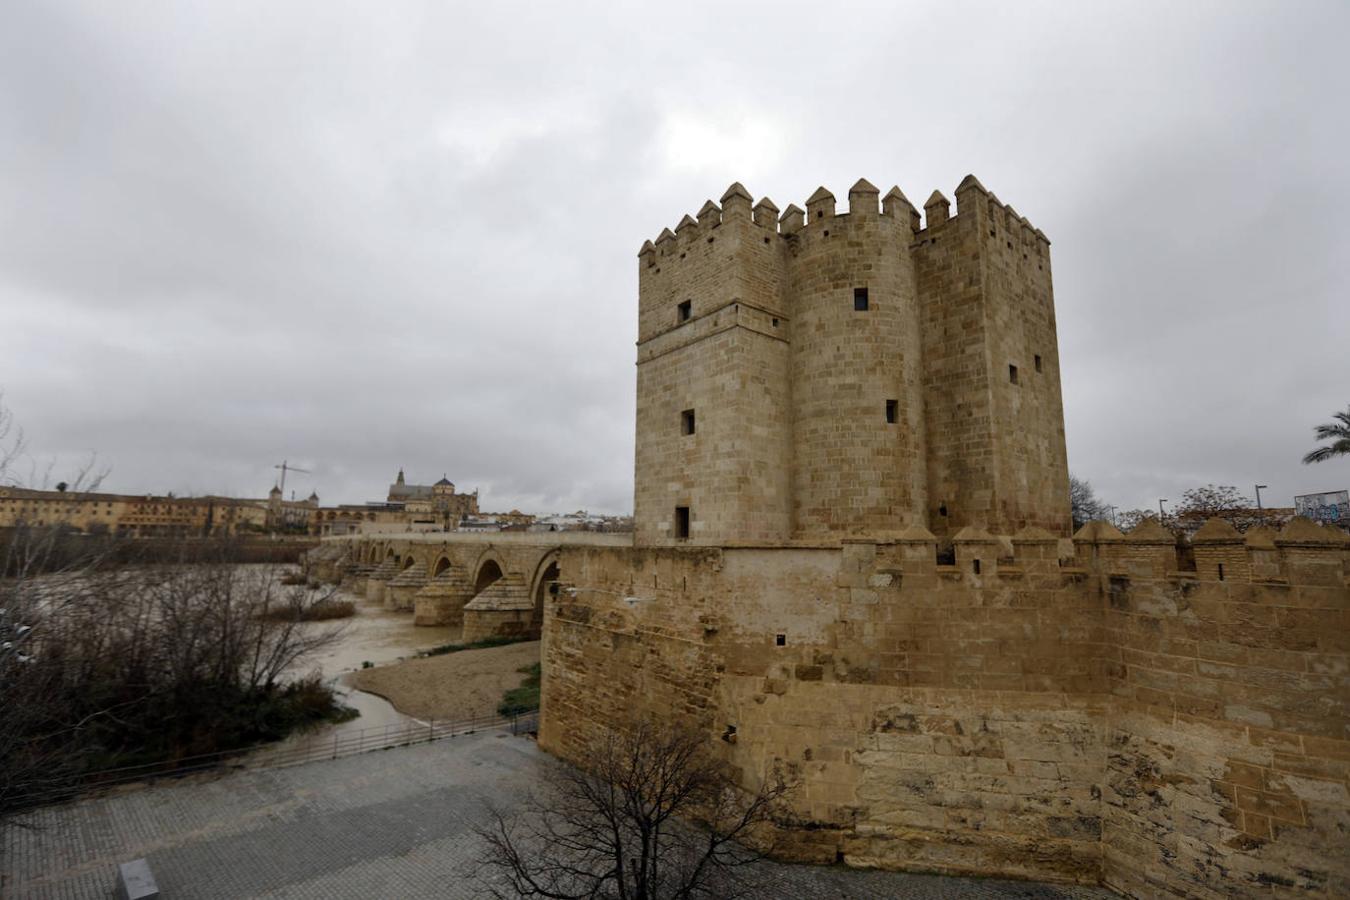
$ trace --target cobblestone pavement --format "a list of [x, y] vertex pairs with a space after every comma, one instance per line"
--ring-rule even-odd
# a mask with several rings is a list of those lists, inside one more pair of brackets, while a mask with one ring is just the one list
[[[146, 856], [165, 898], [479, 898], [483, 887], [463, 874], [482, 846], [472, 829], [483, 820], [485, 802], [507, 806], [540, 767], [553, 764], [530, 740], [493, 731], [436, 742], [276, 770], [255, 770], [131, 790], [44, 810], [34, 818], [32, 829], [9, 829], [0, 852], [0, 896], [21, 898], [111, 898], [117, 863]], [[990, 880], [950, 878], [803, 866], [765, 865], [764, 879], [781, 898], [1105, 898], [1115, 896], [1105, 891]]]

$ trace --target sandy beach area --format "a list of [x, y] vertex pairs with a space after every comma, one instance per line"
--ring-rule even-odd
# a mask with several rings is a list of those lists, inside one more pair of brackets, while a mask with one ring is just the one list
[[361, 670], [352, 676], [356, 688], [385, 697], [402, 713], [421, 719], [447, 719], [494, 714], [504, 692], [519, 686], [526, 676], [517, 669], [540, 661], [540, 644], [537, 640], [498, 647], [462, 651], [443, 655], [409, 660], [392, 665]]

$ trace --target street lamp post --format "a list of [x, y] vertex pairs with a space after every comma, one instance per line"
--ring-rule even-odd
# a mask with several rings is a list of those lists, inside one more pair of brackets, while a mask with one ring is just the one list
[[1165, 516], [1163, 505], [1165, 502], [1169, 502], [1167, 498], [1159, 498], [1159, 517], [1160, 523]]
[[1268, 485], [1256, 484], [1255, 487], [1256, 501], [1258, 509], [1258, 518], [1261, 523], [1264, 524], [1264, 517], [1260, 493], [1262, 489], [1268, 489]]

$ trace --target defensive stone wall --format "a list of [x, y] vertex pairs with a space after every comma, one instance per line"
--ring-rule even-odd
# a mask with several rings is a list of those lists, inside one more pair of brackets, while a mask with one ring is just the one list
[[1146, 526], [1127, 536], [1096, 522], [1069, 543], [1035, 527], [999, 537], [970, 526], [953, 536], [955, 563], [939, 565], [936, 537], [917, 526], [889, 540], [815, 546], [668, 548], [565, 547], [560, 550], [561, 590], [545, 599], [542, 746], [581, 762], [594, 729], [620, 726], [636, 713], [683, 716], [705, 730], [748, 782], [776, 761], [791, 765], [804, 779], [797, 809], [806, 824], [786, 837], [785, 856], [866, 866], [1102, 883], [1137, 897], [1342, 896], [1350, 892], [1350, 589], [1350, 547], [1344, 534], [1297, 520], [1278, 534], [1257, 530], [1244, 538], [1217, 522], [1207, 525], [1183, 553], [1169, 534]]

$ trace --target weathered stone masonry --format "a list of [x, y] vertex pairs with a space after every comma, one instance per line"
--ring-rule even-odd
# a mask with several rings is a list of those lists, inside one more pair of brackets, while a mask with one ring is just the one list
[[718, 745], [749, 780], [776, 759], [794, 764], [805, 780], [799, 809], [812, 826], [793, 836], [788, 854], [802, 859], [957, 873], [1003, 874], [1110, 885], [1134, 897], [1345, 896], [1350, 892], [1350, 745], [1346, 730], [1350, 715], [1350, 551], [1342, 535], [1298, 520], [1279, 536], [1258, 532], [1243, 539], [1215, 522], [1195, 539], [1195, 571], [1179, 571], [1172, 536], [1145, 528], [1127, 537], [1097, 522], [1074, 540], [1075, 557], [1060, 561], [1057, 540], [1035, 528], [1002, 540], [971, 529], [955, 537], [956, 564], [936, 564], [936, 539], [918, 527], [888, 542], [857, 541], [829, 547], [563, 548], [563, 591], [546, 602], [542, 745], [565, 758], [584, 761], [589, 734], [639, 713], [686, 716], [717, 738], [734, 729], [734, 741]]
[[645, 714], [694, 721], [750, 782], [776, 761], [796, 767], [805, 785], [796, 803], [807, 825], [788, 835], [787, 856], [860, 865], [1104, 883], [1135, 897], [1350, 896], [1350, 551], [1345, 534], [1296, 520], [1278, 535], [1258, 529], [1243, 536], [1214, 521], [1185, 546], [1152, 524], [1127, 535], [1095, 522], [1068, 540], [1068, 483], [1048, 240], [969, 176], [956, 189], [957, 215], [936, 191], [921, 216], [900, 193], [857, 182], [844, 215], [824, 188], [782, 213], [737, 185], [640, 251], [635, 547], [561, 547], [559, 592], [545, 597], [542, 745], [583, 763], [593, 734]]
[[[1009, 533], [1031, 524], [1068, 537], [1068, 484], [1048, 239], [968, 176], [957, 188], [958, 216], [937, 191], [926, 204], [927, 226], [897, 187], [878, 202], [878, 190], [862, 179], [849, 192], [849, 211], [841, 213], [825, 188], [781, 214], [767, 198], [755, 205], [741, 184], [730, 186], [719, 207], [711, 202], [639, 253], [639, 310], [635, 501], [637, 543], [810, 540], [847, 534], [892, 532], [919, 523], [944, 539], [971, 523]], [[688, 535], [680, 534], [677, 509], [688, 509]]]

